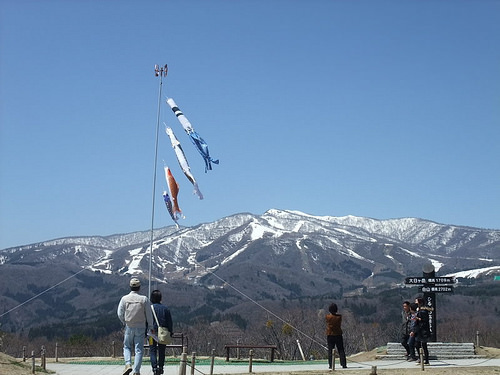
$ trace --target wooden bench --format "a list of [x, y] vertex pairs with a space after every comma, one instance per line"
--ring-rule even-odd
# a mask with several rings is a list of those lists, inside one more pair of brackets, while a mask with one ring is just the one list
[[234, 348], [238, 349], [242, 348], [247, 349], [271, 349], [271, 354], [270, 361], [273, 362], [274, 360], [274, 354], [276, 349], [277, 351], [277, 346], [275, 345], [225, 345], [224, 347], [226, 351], [226, 362], [229, 362], [230, 354], [230, 349]]
[[[182, 350], [184, 347], [185, 345], [187, 348], [188, 344], [188, 340], [187, 337], [185, 337], [183, 333], [173, 333], [172, 336], [172, 343], [168, 345], [166, 345], [166, 348], [177, 348]], [[173, 343], [175, 339], [181, 339], [181, 343], [179, 344], [173, 344]], [[186, 344], [184, 344], [184, 340], [186, 339]]]
[[[172, 336], [172, 340], [171, 344], [165, 345], [167, 349], [171, 348], [172, 349], [180, 349], [182, 353], [183, 347], [187, 347], [188, 343], [188, 338], [182, 333], [173, 333]], [[146, 339], [146, 343], [144, 345], [145, 353], [143, 354], [148, 355], [149, 355], [149, 344]], [[182, 343], [178, 344], [174, 344], [174, 339], [180, 339]], [[186, 339], [186, 345], [184, 342]]]

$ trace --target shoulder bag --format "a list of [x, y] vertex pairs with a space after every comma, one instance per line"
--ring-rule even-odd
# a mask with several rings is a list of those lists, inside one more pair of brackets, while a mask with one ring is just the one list
[[166, 327], [164, 327], [160, 326], [155, 310], [153, 305], [151, 305], [151, 308], [156, 322], [158, 327], [158, 331], [157, 333], [158, 339], [158, 343], [160, 344], [169, 345], [171, 342], [171, 337], [170, 333]]

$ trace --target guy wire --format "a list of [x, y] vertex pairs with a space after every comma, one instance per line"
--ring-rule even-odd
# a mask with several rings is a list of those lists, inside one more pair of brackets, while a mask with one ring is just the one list
[[198, 262], [194, 259], [193, 259], [196, 264], [204, 268], [208, 272], [221, 281], [226, 284], [240, 294], [258, 306], [262, 309], [282, 322], [288, 325], [299, 333], [313, 342], [319, 345], [327, 350], [329, 349], [312, 337], [308, 335], [279, 316], [255, 300], [225, 280], [203, 265]]
[[[44, 290], [36, 295], [32, 297], [20, 304], [1, 314], [0, 318], [6, 315], [20, 307], [21, 307], [42, 295], [67, 281], [76, 276], [87, 269], [88, 268], [84, 267], [81, 270], [63, 280], [52, 286]], [[95, 264], [99, 263], [105, 256], [103, 256], [95, 262], [92, 266]]]

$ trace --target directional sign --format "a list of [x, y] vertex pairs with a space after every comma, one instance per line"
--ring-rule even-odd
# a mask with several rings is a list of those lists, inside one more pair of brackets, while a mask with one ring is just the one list
[[425, 293], [453, 293], [453, 286], [422, 286], [424, 287], [420, 287], [419, 290]]
[[426, 284], [431, 284], [435, 285], [440, 284], [454, 284], [455, 282], [454, 278], [452, 277], [409, 277], [405, 278], [405, 284], [421, 285]]
[[423, 277], [407, 277], [405, 280], [405, 284], [409, 284], [420, 285], [427, 283], [426, 281], [427, 279]]

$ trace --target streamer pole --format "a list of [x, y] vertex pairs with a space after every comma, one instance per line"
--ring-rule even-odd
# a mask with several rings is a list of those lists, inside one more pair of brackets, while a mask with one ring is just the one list
[[148, 290], [148, 299], [151, 294], [152, 265], [153, 253], [154, 225], [155, 207], [156, 184], [157, 174], [158, 146], [160, 119], [161, 105], [162, 85], [163, 77], [167, 77], [168, 68], [166, 64], [164, 67], [160, 67], [157, 65], [155, 65], [155, 76], [160, 77], [159, 86], [156, 129], [155, 146], [154, 166], [153, 177], [152, 202], [151, 224], [150, 245], [149, 273]]

